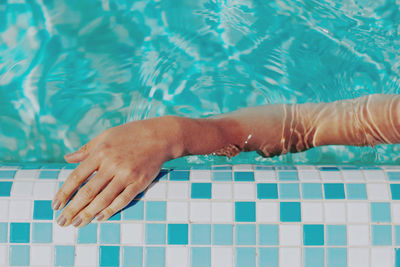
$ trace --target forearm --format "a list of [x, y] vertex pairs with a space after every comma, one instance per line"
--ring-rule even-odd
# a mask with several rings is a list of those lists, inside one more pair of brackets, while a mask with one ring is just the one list
[[234, 156], [242, 151], [256, 151], [265, 156], [271, 156], [283, 154], [290, 152], [300, 152], [316, 146], [329, 145], [350, 145], [361, 146], [385, 143], [391, 144], [400, 142], [400, 95], [389, 95], [377, 94], [357, 98], [326, 103], [284, 104], [274, 104], [242, 109], [229, 113], [215, 116], [205, 119], [195, 119], [181, 118], [182, 132], [183, 155], [206, 154], [214, 153], [220, 155]]

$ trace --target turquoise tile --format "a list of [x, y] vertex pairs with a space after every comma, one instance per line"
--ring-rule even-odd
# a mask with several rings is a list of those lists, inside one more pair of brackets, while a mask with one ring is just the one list
[[367, 200], [366, 185], [364, 184], [346, 184], [347, 196], [348, 199], [351, 200]]
[[0, 179], [13, 179], [15, 175], [16, 171], [14, 170], [0, 170]]
[[239, 171], [235, 171], [237, 172], [234, 172], [234, 181], [254, 181], [254, 172]]
[[381, 246], [392, 245], [392, 232], [391, 225], [372, 225], [372, 245], [377, 246]]
[[235, 202], [235, 221], [240, 222], [255, 222], [255, 202]]
[[36, 220], [53, 220], [53, 210], [51, 207], [51, 200], [35, 200], [34, 203], [34, 208], [33, 219]]
[[165, 247], [146, 247], [145, 250], [145, 267], [165, 267]]
[[209, 247], [191, 247], [191, 267], [211, 267], [211, 248]]
[[7, 243], [8, 237], [8, 223], [4, 222], [0, 222], [0, 243]]
[[324, 245], [324, 225], [314, 224], [310, 224], [308, 225], [303, 225], [303, 244], [306, 245], [318, 246], [319, 245]]
[[74, 266], [75, 250], [74, 246], [55, 246], [55, 266]]
[[283, 222], [300, 222], [301, 220], [301, 213], [300, 202], [281, 202], [280, 205], [280, 221]]
[[42, 170], [44, 171], [40, 171], [39, 178], [40, 179], [58, 179], [58, 176], [60, 171], [48, 170]]
[[300, 197], [299, 188], [299, 184], [295, 183], [282, 183], [280, 184], [279, 185], [279, 195], [280, 199], [299, 199]]
[[256, 265], [256, 251], [255, 247], [238, 247], [236, 248], [235, 259], [235, 266], [238, 267], [246, 266], [247, 267], [255, 267]]
[[333, 166], [321, 166], [323, 167], [319, 167], [317, 168], [321, 171], [339, 171], [341, 170], [337, 167]]
[[400, 227], [399, 225], [395, 225], [397, 226], [394, 226], [395, 238], [394, 245], [399, 246], [400, 246]]
[[169, 171], [167, 170], [161, 170], [154, 180], [155, 181], [162, 180], [166, 180], [168, 179], [168, 175]]
[[228, 165], [230, 166], [224, 165], [214, 165], [216, 166], [212, 166], [212, 170], [232, 170], [232, 166]]
[[391, 222], [391, 218], [390, 203], [386, 202], [371, 202], [371, 221], [374, 222]]
[[296, 167], [291, 165], [279, 165], [281, 166], [276, 166], [276, 169], [279, 170], [296, 170]]
[[123, 219], [126, 220], [143, 220], [144, 208], [144, 201], [140, 201], [136, 200], [133, 205], [123, 210]]
[[100, 266], [114, 266], [118, 267], [119, 265], [119, 261], [120, 257], [119, 253], [120, 251], [120, 247], [118, 246], [100, 246], [100, 251], [99, 255], [100, 259], [99, 258]]
[[400, 200], [400, 184], [390, 184], [391, 193], [393, 201], [394, 200]]
[[278, 245], [278, 234], [279, 232], [278, 225], [258, 224], [258, 239], [259, 245]]
[[142, 267], [143, 265], [143, 247], [139, 246], [124, 246], [123, 249], [123, 253], [122, 257], [123, 261], [122, 267]]
[[51, 243], [52, 241], [52, 223], [33, 223], [32, 226], [32, 242], [35, 243]]
[[302, 189], [302, 198], [305, 199], [322, 199], [322, 185], [319, 183], [304, 183], [301, 185]]
[[165, 221], [166, 219], [166, 202], [164, 201], [146, 201], [146, 205], [145, 203], [146, 209], [146, 220], [151, 221]]
[[236, 245], [255, 245], [256, 243], [256, 229], [255, 224], [236, 224], [235, 227], [235, 237]]
[[12, 266], [29, 266], [30, 264], [30, 247], [27, 245], [11, 245], [9, 248], [9, 265]]
[[325, 199], [345, 199], [344, 184], [342, 183], [324, 183], [324, 187]]
[[211, 225], [209, 224], [191, 224], [191, 244], [202, 245], [206, 245], [211, 244]]
[[400, 172], [392, 172], [388, 171], [387, 174], [389, 180], [392, 181], [400, 181]]
[[145, 227], [145, 239], [146, 244], [165, 244], [166, 242], [165, 238], [166, 232], [166, 226], [165, 224], [161, 224], [148, 223]]
[[260, 199], [278, 199], [278, 195], [277, 184], [275, 183], [258, 183], [257, 186], [257, 198]]
[[25, 163], [25, 165], [24, 163], [22, 167], [21, 165], [21, 169], [24, 170], [31, 170], [40, 169], [42, 165], [38, 163]]
[[168, 224], [168, 244], [183, 244], [187, 245], [188, 243], [188, 224]]
[[347, 245], [347, 240], [346, 225], [326, 225], [326, 244], [330, 246], [338, 246]]
[[395, 266], [393, 267], [400, 267], [400, 248], [395, 248]]
[[211, 199], [212, 184], [210, 183], [192, 183], [191, 186], [191, 198], [196, 199]]
[[171, 180], [188, 181], [189, 179], [190, 171], [188, 170], [172, 170], [169, 174], [170, 181]]
[[278, 248], [261, 247], [259, 248], [258, 249], [258, 267], [279, 267], [278, 263], [279, 255]]
[[[74, 169], [80, 164], [78, 163], [68, 163], [64, 165], [64, 169], [69, 170]], [[38, 168], [33, 168], [36, 169]]]
[[0, 182], [0, 197], [9, 197], [11, 192], [12, 182]]
[[232, 173], [230, 170], [229, 172], [225, 171], [213, 171], [212, 174], [213, 174], [212, 179], [214, 181], [232, 181]]
[[120, 221], [121, 219], [121, 211], [120, 211], [116, 213], [110, 217], [107, 221]]
[[298, 172], [296, 171], [278, 171], [278, 176], [280, 181], [294, 181], [298, 180]]
[[93, 244], [97, 243], [97, 232], [98, 224], [96, 223], [91, 223], [83, 227], [78, 229], [78, 238], [77, 243], [82, 244]]
[[233, 225], [231, 224], [213, 224], [213, 245], [232, 245], [233, 241]]
[[307, 248], [303, 248], [303, 266], [306, 267], [324, 267], [324, 249], [322, 246], [321, 248], [317, 247], [305, 247]]
[[273, 171], [275, 170], [275, 166], [268, 166], [260, 165], [256, 165], [255, 168], [255, 170], [268, 170]]
[[29, 243], [30, 241], [30, 224], [28, 223], [10, 223], [10, 243]]
[[326, 260], [326, 267], [347, 267], [347, 249], [345, 248], [329, 248], [329, 247], [325, 250], [327, 251]]
[[120, 224], [118, 223], [102, 223], [104, 224], [100, 224], [100, 243], [103, 244], [119, 244], [120, 242]]

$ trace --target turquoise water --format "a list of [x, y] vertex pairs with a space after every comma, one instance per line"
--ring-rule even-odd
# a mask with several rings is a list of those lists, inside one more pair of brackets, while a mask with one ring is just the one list
[[[7, 162], [45, 161], [54, 162], [61, 161], [64, 154], [74, 150], [107, 128], [129, 121], [170, 114], [195, 117], [200, 117], [231, 111], [242, 107], [273, 103], [294, 103], [331, 101], [375, 93], [400, 93], [400, 3], [395, 1], [299, 1], [292, 0], [266, 1], [247, 0], [227, 1], [196, 0], [128, 1], [102, 1], [2, 0], [0, 4], [0, 161]], [[400, 145], [382, 145], [374, 148], [362, 147], [331, 146], [315, 148], [306, 152], [264, 159], [254, 153], [245, 153], [231, 160], [207, 156], [185, 158], [174, 163], [246, 162], [289, 163], [331, 163], [396, 164], [400, 162]]]

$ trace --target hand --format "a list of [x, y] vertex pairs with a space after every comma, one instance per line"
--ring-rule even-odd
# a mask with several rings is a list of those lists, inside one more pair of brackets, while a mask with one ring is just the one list
[[55, 196], [52, 205], [53, 209], [57, 210], [63, 208], [76, 190], [96, 171], [92, 178], [82, 187], [78, 190], [76, 194], [58, 217], [57, 222], [60, 226], [67, 226], [71, 224], [77, 227], [82, 227], [89, 223], [95, 216], [100, 221], [106, 220], [131, 202], [135, 196], [144, 190], [156, 177], [165, 161], [178, 157], [183, 152], [180, 144], [179, 125], [175, 117], [166, 116], [157, 118], [132, 122], [106, 130], [75, 152], [64, 157], [68, 163], [80, 163], [78, 167], [72, 172]]

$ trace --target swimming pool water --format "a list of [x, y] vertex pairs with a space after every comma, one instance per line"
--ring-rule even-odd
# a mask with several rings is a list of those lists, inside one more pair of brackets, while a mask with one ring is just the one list
[[[62, 156], [85, 143], [105, 129], [128, 121], [170, 114], [199, 117], [231, 111], [241, 107], [273, 103], [295, 103], [329, 101], [355, 97], [372, 93], [398, 93], [400, 65], [400, 6], [398, 1], [338, 1], [286, 0], [270, 1], [248, 0], [224, 1], [210, 0], [116, 1], [107, 0], [97, 1], [9, 0], [0, 2], [0, 162], [62, 161]], [[396, 164], [400, 162], [398, 145], [383, 145], [373, 148], [335, 146], [316, 148], [306, 152], [265, 159], [253, 153], [242, 154], [232, 160], [207, 156], [182, 159], [171, 164], [238, 162], [265, 162], [277, 164], [330, 163]]]

